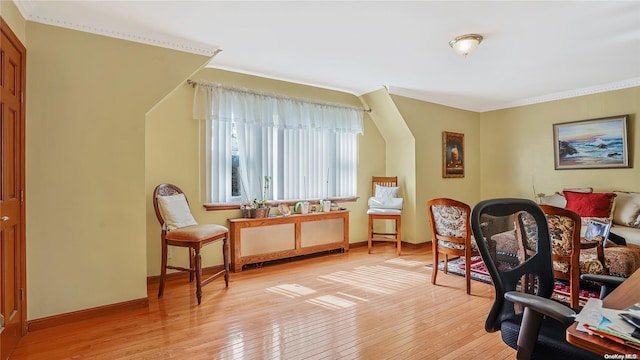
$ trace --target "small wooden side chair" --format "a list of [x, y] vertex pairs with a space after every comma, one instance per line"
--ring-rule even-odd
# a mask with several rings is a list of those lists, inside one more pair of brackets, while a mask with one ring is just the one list
[[[182, 190], [173, 184], [160, 184], [154, 189], [153, 202], [156, 215], [161, 225], [162, 257], [162, 264], [158, 294], [159, 299], [163, 296], [167, 269], [189, 272], [189, 281], [192, 282], [195, 274], [196, 284], [196, 296], [199, 305], [201, 303], [202, 287], [217, 278], [224, 275], [225, 287], [229, 286], [228, 229], [222, 225], [208, 224], [199, 225], [195, 222], [189, 210], [188, 201]], [[202, 281], [202, 263], [200, 251], [205, 246], [222, 240], [222, 247], [224, 268]], [[168, 265], [168, 246], [188, 247], [190, 256], [189, 268]], [[159, 197], [170, 197], [161, 202], [169, 205], [159, 204]]]
[[[401, 216], [402, 210], [398, 209], [371, 208], [367, 211], [368, 217], [368, 249], [369, 255], [372, 251], [373, 242], [396, 242], [396, 252], [398, 256], [401, 254]], [[376, 185], [388, 188], [398, 188], [398, 183], [397, 176], [389, 177], [373, 176], [372, 180], [371, 197], [376, 196]], [[375, 220], [392, 220], [395, 226], [393, 232], [379, 232], [375, 231], [374, 226]]]
[[436, 285], [439, 258], [439, 254], [444, 254], [445, 258], [443, 268], [445, 275], [447, 270], [449, 255], [456, 257], [462, 256], [465, 260], [466, 293], [470, 295], [470, 281], [471, 257], [481, 255], [473, 238], [470, 223], [470, 218], [471, 210], [468, 204], [455, 200], [446, 198], [431, 199], [427, 203], [427, 208], [432, 236], [433, 267], [432, 278], [432, 284]]

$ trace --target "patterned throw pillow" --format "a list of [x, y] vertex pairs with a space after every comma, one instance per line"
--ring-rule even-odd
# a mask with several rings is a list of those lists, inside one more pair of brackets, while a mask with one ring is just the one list
[[397, 196], [398, 191], [399, 187], [391, 187], [381, 186], [376, 184], [375, 187], [375, 197], [378, 198], [396, 198]]

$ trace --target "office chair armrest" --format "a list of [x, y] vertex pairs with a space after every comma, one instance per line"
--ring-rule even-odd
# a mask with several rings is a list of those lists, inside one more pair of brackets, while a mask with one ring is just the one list
[[581, 280], [590, 281], [597, 283], [601, 285], [600, 299], [602, 299], [606, 296], [623, 282], [624, 282], [625, 278], [614, 276], [609, 275], [587, 274], [583, 274], [580, 276]]
[[621, 277], [608, 275], [590, 274], [583, 274], [580, 276], [582, 280], [591, 281], [604, 285], [616, 287], [626, 280], [625, 278]]
[[574, 322], [576, 314], [575, 311], [570, 308], [555, 301], [535, 295], [514, 291], [508, 291], [504, 296], [506, 300], [519, 304], [532, 310], [538, 313], [552, 318], [564, 324], [570, 324]]

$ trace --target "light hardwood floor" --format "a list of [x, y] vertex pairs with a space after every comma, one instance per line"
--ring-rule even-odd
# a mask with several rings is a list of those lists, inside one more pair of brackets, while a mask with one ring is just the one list
[[219, 279], [203, 288], [202, 304], [198, 307], [194, 293], [194, 285], [187, 282], [186, 278], [169, 281], [162, 299], [157, 299], [157, 283], [148, 287], [150, 305], [148, 309], [133, 310], [28, 333], [20, 342], [11, 359], [339, 359], [514, 359], [516, 352], [502, 343], [499, 333], [486, 334], [483, 325], [493, 299], [493, 288], [489, 285], [472, 281], [471, 295], [466, 295], [464, 278], [439, 272], [437, 287], [430, 283], [432, 269], [424, 266], [431, 262], [431, 251], [403, 249], [403, 255], [397, 258], [394, 246], [383, 244], [374, 246], [374, 253], [369, 255], [366, 246], [353, 248], [347, 253], [339, 253], [251, 268], [239, 273], [232, 273], [229, 288], [225, 290], [223, 280]]

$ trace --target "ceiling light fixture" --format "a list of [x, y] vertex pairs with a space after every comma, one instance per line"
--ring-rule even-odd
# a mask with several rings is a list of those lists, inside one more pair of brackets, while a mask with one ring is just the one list
[[476, 49], [483, 39], [482, 35], [474, 34], [468, 34], [466, 35], [459, 36], [449, 42], [449, 44], [454, 51], [458, 54], [466, 57]]

